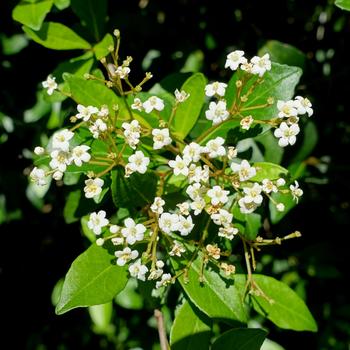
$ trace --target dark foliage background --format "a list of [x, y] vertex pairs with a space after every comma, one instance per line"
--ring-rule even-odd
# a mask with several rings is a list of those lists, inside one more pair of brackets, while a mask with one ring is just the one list
[[[226, 54], [230, 49], [241, 48], [251, 56], [269, 40], [274, 39], [295, 46], [306, 54], [307, 62], [300, 88], [301, 93], [310, 97], [314, 105], [319, 141], [309, 162], [326, 157], [330, 160], [328, 170], [322, 173], [314, 166], [310, 166], [303, 186], [305, 195], [301, 203], [276, 230], [283, 232], [295, 227], [303, 233], [303, 238], [267, 252], [280, 261], [287, 261], [290, 271], [299, 271], [297, 288], [306, 292], [307, 302], [319, 325], [319, 334], [281, 331], [271, 327], [270, 337], [288, 349], [350, 349], [350, 310], [348, 282], [349, 186], [350, 171], [348, 157], [350, 137], [349, 108], [349, 92], [350, 70], [348, 49], [350, 45], [350, 15], [335, 7], [331, 1], [226, 1], [222, 0], [122, 1], [109, 1], [109, 32], [118, 27], [122, 33], [122, 54], [134, 56], [133, 70], [142, 77], [142, 61], [150, 49], [159, 50], [160, 56], [153, 60], [149, 69], [157, 81], [182, 68], [190, 53], [196, 52], [197, 57], [203, 57], [201, 70], [211, 79], [227, 79], [222, 69]], [[31, 164], [24, 149], [31, 149], [39, 142], [38, 138], [47, 121], [42, 119], [36, 123], [26, 124], [23, 118], [23, 112], [34, 105], [37, 86], [62, 60], [71, 57], [71, 53], [48, 50], [32, 42], [16, 55], [6, 55], [3, 44], [0, 68], [0, 111], [13, 120], [14, 132], [0, 126], [0, 134], [7, 134], [7, 140], [1, 143], [0, 192], [0, 268], [1, 314], [7, 330], [2, 330], [1, 341], [9, 339], [12, 344], [19, 342], [22, 349], [114, 349], [116, 342], [90, 331], [91, 323], [88, 313], [80, 308], [62, 316], [56, 316], [50, 298], [53, 287], [59, 278], [63, 277], [71, 262], [87, 245], [80, 233], [78, 224], [66, 225], [61, 214], [66, 194], [63, 189], [52, 186], [41, 211], [35, 209], [26, 196], [27, 181], [23, 170]], [[156, 330], [146, 325], [152, 311], [129, 311], [119, 307], [116, 311], [115, 322], [118, 331], [125, 332], [126, 324], [130, 332], [126, 337], [148, 350], [157, 340]], [[2, 39], [21, 32], [21, 27], [11, 19], [11, 12], [17, 1], [0, 2], [0, 34]], [[51, 13], [48, 18], [76, 27], [78, 21], [74, 14], [68, 10], [61, 13]], [[278, 277], [282, 275], [276, 264], [269, 263], [264, 268]], [[294, 149], [290, 149], [288, 156], [292, 157]]]

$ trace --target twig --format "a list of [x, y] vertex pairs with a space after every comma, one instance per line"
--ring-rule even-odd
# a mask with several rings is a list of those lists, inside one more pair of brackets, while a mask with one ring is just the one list
[[159, 335], [160, 343], [161, 350], [170, 350], [170, 347], [167, 338], [163, 315], [161, 311], [157, 309], [154, 310], [154, 315], [156, 319], [157, 323], [158, 331]]

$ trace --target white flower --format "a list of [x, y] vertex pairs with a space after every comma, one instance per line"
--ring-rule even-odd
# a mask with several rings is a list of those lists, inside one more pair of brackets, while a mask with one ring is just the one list
[[43, 155], [45, 153], [45, 149], [42, 147], [38, 146], [34, 148], [34, 153], [37, 155]]
[[47, 184], [47, 182], [45, 178], [45, 171], [42, 169], [35, 167], [34, 167], [30, 174], [30, 177], [31, 181], [40, 186], [43, 186]]
[[186, 250], [183, 245], [179, 242], [175, 240], [173, 243], [175, 243], [174, 244], [170, 252], [169, 253], [170, 256], [176, 256], [181, 257], [182, 253], [184, 253]]
[[69, 150], [69, 141], [73, 138], [74, 134], [74, 133], [66, 129], [64, 129], [55, 133], [52, 138], [52, 145], [53, 149], [58, 149], [68, 153]]
[[245, 117], [242, 120], [241, 118], [240, 124], [241, 128], [245, 130], [249, 130], [251, 126], [254, 121], [254, 120], [250, 114], [249, 116]]
[[177, 103], [181, 103], [185, 101], [185, 100], [191, 95], [187, 93], [183, 90], [180, 92], [177, 88], [174, 93], [175, 94], [175, 98]]
[[252, 71], [253, 74], [258, 74], [261, 78], [265, 72], [271, 70], [271, 63], [270, 58], [268, 53], [265, 54], [265, 55], [261, 57], [255, 56], [251, 59], [251, 63], [253, 64]]
[[107, 129], [107, 125], [106, 123], [101, 120], [103, 119], [98, 119], [89, 127], [89, 131], [92, 133], [93, 137], [97, 139], [101, 133], [105, 132]]
[[211, 215], [211, 218], [216, 225], [224, 226], [224, 227], [228, 226], [232, 223], [233, 215], [226, 210], [224, 209], [220, 209], [219, 212], [215, 213]]
[[230, 146], [229, 148], [228, 146], [227, 152], [227, 156], [229, 160], [232, 160], [237, 157], [238, 152], [236, 148], [237, 147]]
[[188, 202], [183, 202], [181, 203], [180, 203], [176, 205], [179, 209], [179, 210], [182, 215], [187, 215], [185, 216], [189, 215], [190, 205]]
[[202, 181], [202, 174], [203, 170], [201, 166], [196, 166], [195, 164], [191, 164], [189, 168], [188, 179], [188, 180], [190, 184], [194, 182], [198, 183]]
[[87, 121], [90, 119], [91, 115], [96, 114], [99, 112], [98, 108], [92, 106], [88, 106], [86, 107], [80, 104], [78, 104], [77, 107], [78, 112], [79, 112], [76, 116], [77, 119], [83, 119], [83, 121]]
[[240, 211], [244, 214], [248, 214], [253, 212], [259, 206], [254, 202], [249, 202], [249, 203], [245, 201], [245, 196], [238, 201], [238, 203], [240, 207]]
[[276, 206], [277, 211], [282, 212], [285, 210], [285, 205], [282, 203], [277, 203]]
[[63, 178], [63, 172], [62, 172], [58, 170], [54, 172], [52, 176], [54, 180], [59, 181]]
[[215, 83], [207, 84], [205, 88], [205, 92], [206, 96], [211, 97], [215, 95], [221, 96], [222, 98], [225, 94], [225, 90], [227, 86], [227, 84], [218, 82], [213, 82]]
[[240, 68], [244, 71], [250, 74], [252, 73], [254, 65], [251, 63], [246, 62], [242, 64]]
[[52, 169], [56, 169], [60, 171], [61, 172], [65, 172], [68, 164], [69, 166], [71, 163], [71, 154], [67, 152], [61, 150], [55, 149], [57, 150], [53, 150], [50, 154], [51, 158], [52, 158], [49, 164]]
[[231, 226], [221, 227], [219, 229], [218, 236], [223, 237], [227, 239], [232, 240], [237, 233], [238, 233], [238, 229], [230, 225]]
[[130, 264], [128, 271], [129, 270], [131, 276], [143, 281], [145, 281], [145, 276], [148, 271], [148, 268], [144, 265], [142, 264], [140, 259], [135, 262], [136, 263]]
[[90, 158], [91, 160], [91, 156], [88, 152], [88, 151], [90, 148], [90, 147], [85, 145], [81, 145], [73, 148], [71, 156], [73, 161], [77, 166], [81, 166], [83, 162], [89, 162]]
[[163, 207], [165, 203], [165, 202], [162, 198], [158, 197], [156, 197], [155, 196], [154, 201], [150, 208], [152, 212], [159, 214], [159, 215], [163, 213]]
[[97, 114], [99, 117], [104, 118], [108, 116], [109, 115], [109, 111], [108, 106], [104, 105], [102, 106], [101, 107]]
[[161, 281], [156, 282], [156, 287], [157, 289], [161, 287], [169, 284], [172, 283], [172, 276], [169, 274], [167, 273], [162, 275]]
[[158, 111], [162, 111], [164, 108], [164, 101], [156, 96], [152, 96], [146, 100], [143, 104], [143, 106], [145, 110], [146, 113], [149, 113], [153, 111], [153, 109], [157, 110]]
[[310, 118], [313, 114], [313, 112], [312, 105], [309, 99], [301, 97], [302, 96], [296, 96], [294, 101], [294, 105], [297, 110], [298, 114], [302, 115], [306, 113], [307, 113]]
[[229, 193], [229, 191], [224, 190], [219, 186], [215, 185], [212, 189], [208, 190], [207, 194], [211, 199], [211, 204], [215, 206], [221, 203], [224, 204], [228, 201], [228, 197], [227, 196]]
[[125, 226], [121, 231], [122, 235], [126, 238], [126, 242], [131, 245], [135, 243], [136, 241], [140, 241], [143, 240], [144, 236], [144, 232], [146, 231], [146, 227], [142, 224], [136, 224], [134, 220], [131, 218], [127, 218], [124, 222], [124, 226]]
[[55, 80], [56, 78], [49, 75], [46, 80], [42, 82], [42, 86], [46, 89], [47, 89], [47, 93], [48, 95], [52, 95], [53, 91], [57, 89], [58, 85]]
[[299, 134], [300, 130], [299, 126], [297, 124], [293, 124], [289, 126], [284, 122], [282, 122], [279, 127], [274, 132], [275, 137], [279, 138], [278, 144], [282, 147], [286, 147], [288, 144], [293, 145], [295, 144], [296, 140], [296, 135]]
[[165, 212], [167, 213], [162, 213], [159, 219], [159, 226], [162, 231], [169, 234], [170, 232], [177, 231], [179, 222], [179, 216], [176, 214], [172, 214]]
[[244, 51], [240, 50], [235, 50], [227, 55], [227, 59], [225, 64], [225, 68], [229, 67], [232, 70], [237, 70], [240, 64], [244, 64], [247, 63], [247, 59], [244, 56]]
[[297, 116], [298, 112], [296, 107], [295, 106], [295, 101], [291, 100], [286, 101], [280, 100], [277, 103], [277, 107], [279, 111], [278, 116], [280, 118], [288, 118]]
[[200, 183], [194, 183], [193, 185], [189, 185], [186, 190], [186, 192], [188, 195], [192, 200], [196, 200], [203, 197], [203, 193], [204, 194], [206, 190], [204, 186], [203, 188]]
[[120, 231], [121, 227], [117, 225], [111, 225], [109, 229], [112, 234], [115, 234]]
[[192, 142], [188, 145], [186, 145], [183, 151], [183, 157], [189, 159], [194, 162], [198, 162], [200, 159], [202, 151], [203, 153], [203, 148], [198, 144], [194, 142]]
[[99, 178], [94, 178], [96, 179], [91, 179], [85, 180], [85, 184], [86, 186], [84, 187], [85, 197], [88, 198], [92, 198], [99, 195], [102, 191], [102, 187], [104, 183], [104, 181], [103, 180]]
[[285, 179], [281, 178], [279, 178], [276, 182], [277, 186], [280, 187], [284, 186], [286, 183]]
[[192, 230], [194, 226], [191, 215], [190, 217], [189, 215], [187, 218], [181, 215], [179, 215], [179, 220], [177, 229], [180, 233], [181, 236], [187, 236]]
[[118, 259], [117, 260], [117, 265], [119, 266], [123, 266], [128, 262], [137, 258], [139, 254], [138, 251], [135, 250], [131, 251], [131, 250], [128, 246], [121, 251], [117, 251], [116, 250], [115, 255]]
[[278, 190], [276, 186], [271, 180], [267, 179], [263, 179], [262, 184], [262, 190], [266, 193], [277, 192]]
[[88, 228], [92, 230], [96, 235], [100, 235], [103, 227], [107, 226], [109, 224], [109, 220], [107, 219], [106, 218], [106, 213], [104, 210], [100, 210], [98, 213], [94, 212], [90, 214], [89, 219], [89, 221], [87, 223]]
[[244, 194], [245, 192], [245, 196], [243, 198], [245, 203], [256, 203], [254, 204], [259, 205], [262, 203], [263, 199], [262, 195], [261, 194], [262, 188], [258, 183], [254, 183], [253, 187], [244, 187], [243, 190]]
[[225, 149], [222, 145], [223, 145], [225, 141], [222, 137], [218, 137], [214, 139], [209, 141], [208, 142], [205, 147], [205, 152], [208, 153], [208, 154], [210, 158], [215, 158], [220, 156], [224, 156], [226, 154], [226, 150]]
[[290, 190], [294, 200], [297, 202], [298, 202], [300, 196], [301, 197], [303, 195], [303, 191], [299, 186], [298, 180], [297, 182], [295, 179], [294, 185], [290, 185]]
[[132, 105], [131, 106], [132, 109], [134, 110], [143, 111], [143, 105], [142, 101], [138, 98], [135, 98]]
[[200, 198], [198, 198], [191, 203], [190, 204], [191, 209], [195, 212], [192, 213], [196, 216], [200, 214], [205, 207], [206, 203], [205, 203], [204, 199]]
[[221, 123], [229, 117], [229, 113], [226, 108], [227, 108], [226, 103], [225, 101], [219, 101], [218, 103], [212, 102], [210, 102], [209, 106], [209, 110], [205, 111], [205, 115], [207, 119], [212, 121], [214, 126], [215, 125]]
[[173, 168], [173, 174], [177, 176], [181, 174], [185, 176], [187, 176], [189, 172], [188, 166], [190, 162], [190, 159], [186, 158], [187, 157], [181, 158], [178, 154], [175, 159], [176, 160], [170, 160], [168, 163], [171, 168]]
[[[127, 136], [133, 135], [138, 138], [140, 137], [141, 128], [139, 123], [137, 120], [133, 120], [129, 123], [126, 122], [122, 123], [122, 127], [124, 130], [124, 136], [129, 137]], [[134, 135], [135, 134], [137, 135]]]
[[140, 173], [143, 174], [147, 171], [147, 166], [149, 165], [150, 161], [150, 159], [144, 155], [142, 151], [136, 151], [135, 154], [131, 155], [128, 159], [129, 163], [128, 164], [129, 167], [132, 172], [136, 172], [135, 171]]
[[124, 245], [124, 238], [122, 237], [115, 237], [111, 239], [111, 242], [114, 243], [112, 244], [116, 246], [120, 245]]
[[118, 75], [120, 79], [126, 79], [128, 76], [130, 72], [130, 68], [128, 67], [126, 67], [120, 66], [116, 69], [115, 74]]
[[163, 128], [165, 129], [153, 129], [152, 132], [154, 144], [153, 145], [153, 149], [160, 149], [165, 146], [171, 144], [172, 140], [169, 135], [169, 129], [167, 128]]
[[233, 163], [231, 163], [231, 168], [234, 173], [238, 173], [239, 177], [239, 179], [241, 182], [246, 181], [255, 176], [256, 174], [256, 169], [253, 167], [251, 167], [247, 160], [242, 160], [241, 164]]

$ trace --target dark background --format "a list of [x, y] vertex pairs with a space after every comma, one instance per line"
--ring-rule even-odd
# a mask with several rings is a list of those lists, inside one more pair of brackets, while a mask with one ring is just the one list
[[[272, 39], [293, 45], [306, 54], [308, 62], [299, 88], [301, 93], [310, 97], [313, 101], [319, 141], [311, 156], [317, 159], [327, 156], [330, 161], [327, 172], [321, 173], [311, 166], [302, 185], [305, 195], [301, 203], [277, 228], [283, 230], [298, 229], [304, 234], [301, 239], [269, 252], [278, 260], [294, 261], [309, 306], [319, 325], [319, 334], [282, 331], [271, 326], [270, 338], [278, 342], [287, 349], [348, 349], [350, 336], [350, 309], [348, 286], [349, 247], [347, 243], [349, 232], [349, 142], [350, 138], [349, 103], [350, 60], [347, 50], [350, 46], [350, 14], [335, 7], [331, 1], [198, 1], [144, 1], [145, 8], [140, 7], [138, 1], [109, 1], [109, 32], [118, 27], [122, 33], [122, 55], [134, 56], [133, 69], [140, 78], [143, 73], [140, 66], [149, 49], [160, 50], [161, 56], [153, 61], [150, 69], [157, 82], [170, 73], [179, 71], [190, 53], [200, 49], [204, 58], [201, 70], [211, 79], [228, 79], [222, 68], [227, 52], [237, 48], [245, 50], [248, 56], [253, 56], [266, 41]], [[6, 216], [0, 227], [0, 270], [1, 316], [7, 327], [0, 338], [4, 341], [8, 337], [12, 343], [19, 342], [22, 349], [114, 349], [113, 342], [90, 331], [91, 323], [87, 311], [79, 309], [56, 317], [50, 298], [53, 287], [59, 278], [63, 277], [70, 264], [88, 243], [82, 238], [78, 224], [66, 225], [61, 214], [66, 195], [64, 189], [53, 186], [45, 199], [45, 204], [41, 211], [33, 207], [25, 194], [27, 183], [24, 170], [32, 162], [23, 156], [23, 149], [31, 149], [38, 144], [39, 133], [45, 128], [46, 120], [30, 124], [23, 123], [23, 112], [35, 104], [37, 86], [62, 60], [72, 57], [72, 53], [49, 50], [31, 43], [16, 55], [2, 55], [0, 69], [0, 111], [12, 118], [16, 130], [8, 135], [8, 140], [0, 145], [0, 193], [6, 200]], [[129, 337], [140, 343], [145, 350], [158, 339], [155, 329], [144, 325], [151, 316], [151, 311], [129, 311], [119, 308], [116, 320], [117, 329], [124, 329], [119, 316], [123, 316], [130, 331]], [[0, 33], [8, 37], [21, 32], [21, 27], [11, 19], [11, 12], [17, 1], [2, 1], [0, 5]], [[78, 21], [73, 12], [66, 11], [49, 14], [48, 19], [59, 21], [69, 26], [75, 26]], [[267, 265], [277, 278], [282, 276]]]

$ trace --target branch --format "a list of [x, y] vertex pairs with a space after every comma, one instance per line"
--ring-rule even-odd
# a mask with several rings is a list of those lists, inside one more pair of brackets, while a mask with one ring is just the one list
[[167, 338], [166, 332], [163, 315], [161, 311], [157, 309], [154, 310], [154, 315], [156, 319], [157, 323], [158, 331], [159, 335], [160, 343], [161, 350], [170, 350], [170, 347]]

